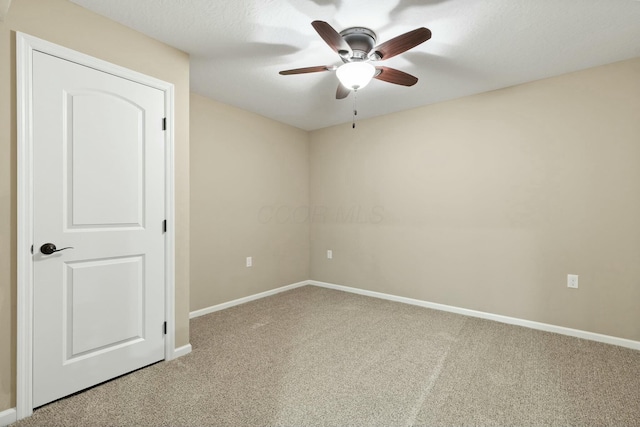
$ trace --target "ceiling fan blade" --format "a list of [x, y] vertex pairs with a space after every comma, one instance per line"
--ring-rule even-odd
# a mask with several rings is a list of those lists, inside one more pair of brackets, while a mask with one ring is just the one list
[[351, 48], [338, 32], [330, 25], [326, 22], [317, 20], [312, 22], [312, 25], [320, 36], [333, 50], [341, 56], [344, 57], [350, 58], [352, 54]]
[[332, 66], [314, 66], [312, 67], [308, 67], [286, 70], [280, 71], [279, 74], [284, 75], [300, 74], [327, 71], [332, 71], [336, 68]]
[[380, 66], [375, 69], [382, 71], [373, 78], [395, 84], [406, 86], [412, 86], [416, 84], [418, 80], [418, 78], [412, 75], [396, 69], [388, 67]]
[[336, 93], [336, 99], [343, 99], [347, 97], [350, 94], [351, 90], [350, 90], [345, 87], [340, 83], [339, 82], [338, 87]]
[[373, 49], [374, 53], [380, 58], [374, 58], [380, 60], [385, 60], [402, 53], [430, 39], [431, 37], [431, 31], [426, 28], [422, 27], [406, 33], [405, 33], [387, 41], [377, 46]]

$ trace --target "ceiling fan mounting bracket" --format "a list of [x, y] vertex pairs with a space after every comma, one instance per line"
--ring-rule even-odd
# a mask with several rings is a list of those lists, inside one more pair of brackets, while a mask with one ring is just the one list
[[367, 60], [369, 54], [376, 44], [377, 37], [374, 31], [365, 27], [351, 27], [344, 30], [339, 33], [352, 49], [353, 53], [350, 60]]

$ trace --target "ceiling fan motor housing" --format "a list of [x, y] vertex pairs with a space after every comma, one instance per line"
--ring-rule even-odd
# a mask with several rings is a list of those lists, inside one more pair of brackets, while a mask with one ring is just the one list
[[363, 27], [352, 27], [344, 30], [339, 33], [352, 49], [353, 53], [351, 58], [342, 59], [346, 62], [349, 61], [357, 61], [369, 59], [369, 54], [376, 44], [376, 34], [370, 29]]

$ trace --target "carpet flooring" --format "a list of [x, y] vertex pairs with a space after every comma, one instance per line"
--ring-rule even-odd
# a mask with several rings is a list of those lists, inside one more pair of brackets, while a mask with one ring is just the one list
[[640, 426], [640, 351], [470, 317], [311, 286], [306, 286], [191, 320], [192, 353], [176, 360], [158, 363], [37, 409], [32, 417], [18, 422], [16, 426], [492, 426]]

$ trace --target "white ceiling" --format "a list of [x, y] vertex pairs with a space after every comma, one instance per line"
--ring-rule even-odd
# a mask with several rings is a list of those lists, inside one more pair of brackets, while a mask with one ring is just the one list
[[368, 118], [640, 56], [640, 0], [279, 0], [71, 0], [80, 5], [191, 54], [191, 90], [205, 96], [307, 130], [351, 122], [354, 95], [336, 101], [335, 93], [338, 82], [334, 72], [281, 76], [279, 70], [310, 66], [340, 64], [338, 56], [322, 40], [310, 24], [314, 20], [325, 20], [338, 31], [351, 26], [369, 27], [377, 33], [379, 43], [424, 25], [434, 33], [430, 40], [405, 53], [377, 64], [399, 69], [420, 78], [416, 85], [409, 88], [375, 80], [358, 92], [358, 118]]

